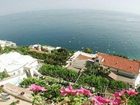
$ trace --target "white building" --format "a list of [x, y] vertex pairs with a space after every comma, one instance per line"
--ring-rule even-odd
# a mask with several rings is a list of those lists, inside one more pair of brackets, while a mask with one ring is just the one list
[[111, 72], [109, 75], [109, 77], [110, 77], [115, 80], [118, 81], [122, 81], [128, 83], [134, 87], [136, 88], [140, 87], [140, 62], [135, 60], [128, 59], [121, 57], [107, 54], [103, 53], [98, 53], [97, 55], [98, 63], [104, 67], [104, 68], [108, 68]]
[[91, 54], [80, 51], [76, 51], [78, 52], [75, 52], [73, 56], [71, 57], [70, 58], [66, 63], [68, 64], [65, 66], [66, 68], [74, 70], [78, 72], [85, 69], [86, 63], [88, 61], [94, 61], [92, 59], [96, 57], [96, 54]]
[[38, 74], [37, 70], [39, 66], [38, 61], [37, 59], [30, 57], [32, 56], [26, 55], [21, 55], [20, 53], [14, 52], [9, 52], [11, 53], [7, 53], [0, 55], [0, 72], [7, 71], [7, 72], [10, 76], [9, 79], [7, 79], [0, 81], [0, 84], [4, 84], [8, 82], [8, 83], [12, 83], [16, 85], [20, 82], [22, 81], [22, 79], [27, 77], [28, 76], [34, 76], [34, 74]]
[[6, 47], [16, 47], [16, 43], [10, 42], [12, 41], [0, 40], [0, 47], [4, 49]]
[[35, 50], [39, 51], [50, 52], [54, 50], [60, 49], [62, 47], [54, 47], [45, 45], [35, 44], [30, 46], [29, 47], [29, 48]]

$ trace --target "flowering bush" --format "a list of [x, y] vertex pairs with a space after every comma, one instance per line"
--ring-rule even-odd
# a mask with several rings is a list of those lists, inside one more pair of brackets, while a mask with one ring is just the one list
[[88, 100], [88, 97], [86, 96], [90, 96], [93, 94], [90, 92], [91, 91], [84, 88], [77, 89], [73, 89], [73, 88], [70, 84], [69, 86], [65, 88], [63, 86], [60, 90], [60, 92], [63, 97], [62, 96], [62, 100], [61, 104], [69, 103], [67, 104], [70, 105], [81, 105]]
[[99, 96], [93, 96], [91, 99], [91, 100], [94, 105], [98, 105], [109, 104], [110, 102], [110, 100], [106, 98]]
[[[133, 89], [125, 90], [118, 91], [113, 94], [111, 94], [111, 97], [108, 97], [104, 95], [106, 94], [102, 95], [98, 95], [95, 93], [93, 93], [89, 90], [82, 87], [77, 89], [75, 89], [70, 85], [66, 87], [61, 87], [60, 91], [60, 95], [61, 96], [57, 97], [58, 99], [58, 101], [56, 105], [59, 103], [61, 105], [120, 105], [125, 104], [127, 105], [128, 101], [129, 103], [129, 98], [138, 94], [140, 94]], [[42, 105], [46, 105], [40, 102], [44, 102], [45, 103], [46, 98], [42, 95], [39, 93], [46, 91], [45, 93], [47, 92], [45, 88], [41, 86], [34, 84], [33, 83], [30, 87], [30, 90], [34, 92], [32, 93], [36, 93], [34, 94], [33, 95], [34, 99], [33, 101], [34, 103], [38, 103]]]
[[[73, 102], [75, 100], [72, 98], [78, 98], [79, 96], [84, 97], [88, 97], [85, 99], [90, 99], [91, 103], [89, 104], [98, 105], [107, 105], [105, 104], [114, 105], [120, 105], [126, 103], [124, 104], [128, 103], [129, 99], [129, 97], [134, 96], [138, 94], [139, 93], [134, 90], [135, 89], [124, 90], [117, 92], [114, 93], [111, 98], [108, 98], [96, 95], [91, 93], [91, 91], [81, 87], [80, 89], [73, 89], [73, 88], [70, 84], [68, 87], [64, 88], [65, 87], [61, 88], [61, 90], [60, 91], [62, 96], [69, 96], [68, 99], [69, 97], [69, 102]], [[83, 103], [87, 103], [85, 102], [89, 100], [84, 100], [83, 99], [82, 104], [78, 104], [80, 105], [85, 104]], [[69, 105], [73, 105], [75, 104], [71, 104]], [[71, 97], [72, 96], [74, 97]]]
[[34, 92], [39, 92], [47, 90], [45, 88], [35, 84], [33, 84], [29, 87], [30, 89], [30, 90]]
[[70, 95], [80, 95], [91, 96], [93, 94], [90, 92], [91, 91], [81, 87], [80, 89], [72, 89], [74, 88], [70, 85], [66, 88], [63, 87], [63, 89], [62, 87], [60, 91], [63, 96]]
[[32, 104], [35, 105], [45, 105], [44, 99], [45, 101], [44, 97], [41, 97], [40, 92], [43, 92], [47, 90], [43, 87], [35, 84], [33, 84], [29, 87], [32, 92], [33, 90], [33, 95], [32, 93], [33, 97], [33, 101]]
[[126, 90], [126, 91], [129, 96], [133, 96], [138, 94], [138, 92], [137, 92], [133, 89], [129, 89], [131, 90]]

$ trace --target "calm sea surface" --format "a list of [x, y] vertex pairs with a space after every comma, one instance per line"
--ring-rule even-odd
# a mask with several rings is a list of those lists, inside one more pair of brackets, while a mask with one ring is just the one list
[[62, 10], [50, 10], [52, 11], [48, 11], [28, 12], [15, 14], [3, 16], [0, 16], [0, 39], [9, 40], [16, 42], [19, 45], [26, 45], [38, 43], [45, 44], [47, 44], [55, 46], [60, 46], [75, 50], [80, 50], [86, 47], [88, 47], [93, 48], [94, 52], [96, 51], [110, 53], [115, 53], [125, 55], [134, 58], [140, 59], [140, 16], [132, 14], [126, 14], [114, 12], [97, 11], [85, 10], [87, 11], [77, 10], [70, 10], [66, 11]]

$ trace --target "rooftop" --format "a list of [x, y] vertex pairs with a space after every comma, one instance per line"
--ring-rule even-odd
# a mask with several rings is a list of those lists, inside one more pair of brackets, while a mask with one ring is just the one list
[[16, 47], [16, 43], [9, 41], [4, 40], [0, 40], [0, 46], [3, 47], [7, 46]]
[[67, 67], [70, 69], [77, 71], [82, 70], [85, 68], [86, 64], [86, 62], [89, 60], [93, 60], [91, 59], [96, 57], [95, 56], [94, 54], [90, 54], [83, 52], [78, 51], [70, 58], [69, 63]]
[[28, 55], [22, 55], [19, 53], [15, 52], [11, 52], [9, 53], [5, 53], [1, 55], [0, 56], [0, 72], [4, 71], [5, 69], [7, 72], [11, 72], [16, 70], [25, 65], [27, 66], [36, 61], [37, 60]]
[[105, 67], [106, 66], [117, 69], [130, 73], [137, 74], [139, 74], [140, 70], [139, 72], [140, 68], [140, 63], [137, 61], [132, 60], [120, 57], [107, 54], [102, 53], [98, 53], [97, 55], [100, 60], [101, 58], [101, 65], [102, 63]]
[[91, 57], [80, 54], [77, 58], [79, 60], [86, 60], [94, 58], [92, 57]]

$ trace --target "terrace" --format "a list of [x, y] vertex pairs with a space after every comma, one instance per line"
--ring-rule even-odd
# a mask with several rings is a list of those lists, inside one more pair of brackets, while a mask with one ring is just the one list
[[2, 87], [2, 91], [3, 91], [0, 95], [0, 105], [9, 105], [14, 102], [18, 102], [18, 105], [33, 105], [31, 104], [32, 102], [32, 94], [31, 96], [32, 92], [30, 91], [28, 90], [30, 89], [27, 89], [21, 88], [11, 84], [6, 84]]
[[92, 54], [90, 54], [78, 51], [79, 52], [77, 52], [67, 61], [67, 65], [65, 67], [69, 69], [75, 70], [77, 72], [83, 71], [85, 69], [86, 63], [86, 62], [90, 60], [90, 61], [94, 61], [92, 59], [96, 57], [96, 55]]

